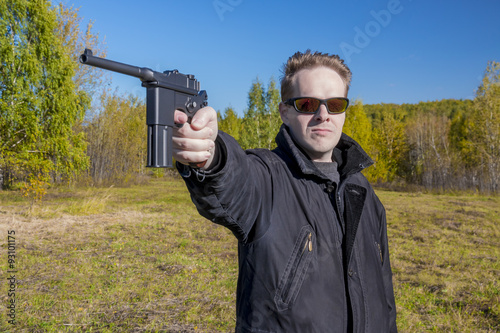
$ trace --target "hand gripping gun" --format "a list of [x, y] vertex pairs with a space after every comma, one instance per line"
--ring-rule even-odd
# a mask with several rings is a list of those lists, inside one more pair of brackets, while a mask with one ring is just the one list
[[200, 108], [207, 106], [207, 94], [205, 90], [200, 90], [200, 83], [191, 75], [182, 74], [175, 70], [168, 70], [162, 73], [154, 71], [148, 68], [134, 66], [93, 56], [91, 49], [86, 49], [80, 57], [80, 63], [136, 77], [142, 81], [142, 86], [147, 89], [147, 112], [148, 142], [147, 167], [172, 167], [172, 132], [174, 124], [174, 113], [176, 109], [185, 113], [190, 120]]

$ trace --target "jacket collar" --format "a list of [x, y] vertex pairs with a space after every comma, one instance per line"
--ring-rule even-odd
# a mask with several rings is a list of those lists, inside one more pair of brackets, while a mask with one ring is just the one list
[[[353, 173], [358, 172], [374, 163], [373, 161], [366, 153], [357, 142], [342, 132], [340, 140], [333, 152], [333, 158], [338, 164], [338, 168], [341, 179]], [[307, 155], [295, 142], [292, 138], [288, 127], [283, 124], [275, 140], [277, 144], [276, 153], [283, 153], [296, 164], [303, 174], [317, 176], [321, 178], [326, 178], [316, 167]]]

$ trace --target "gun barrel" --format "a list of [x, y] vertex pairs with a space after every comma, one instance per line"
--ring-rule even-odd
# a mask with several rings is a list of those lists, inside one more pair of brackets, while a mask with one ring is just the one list
[[134, 66], [110, 60], [94, 56], [93, 55], [91, 50], [85, 49], [84, 53], [80, 57], [80, 61], [81, 63], [108, 70], [139, 78], [143, 81], [155, 81], [154, 73], [151, 69], [147, 68]]

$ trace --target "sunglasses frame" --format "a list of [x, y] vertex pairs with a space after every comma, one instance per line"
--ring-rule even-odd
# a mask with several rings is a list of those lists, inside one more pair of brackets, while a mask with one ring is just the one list
[[[287, 105], [294, 106], [295, 110], [300, 113], [307, 114], [316, 114], [318, 111], [321, 105], [324, 104], [329, 114], [340, 114], [344, 113], [347, 109], [349, 105], [349, 99], [344, 97], [334, 97], [326, 99], [321, 99], [313, 97], [299, 97], [295, 98], [291, 98], [283, 102], [283, 103]], [[308, 98], [320, 101], [320, 103], [317, 109], [313, 112], [306, 112], [298, 110], [297, 105], [296, 107], [295, 101], [301, 99], [305, 99], [303, 98]], [[329, 108], [328, 107], [327, 101], [332, 99], [342, 100], [346, 101], [346, 106], [343, 111], [339, 112], [331, 112]]]

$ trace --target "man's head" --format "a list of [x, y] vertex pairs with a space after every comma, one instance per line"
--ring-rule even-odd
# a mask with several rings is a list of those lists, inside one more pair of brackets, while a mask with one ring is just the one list
[[317, 52], [313, 53], [308, 49], [305, 53], [297, 52], [289, 58], [287, 62], [283, 67], [283, 76], [281, 80], [281, 93], [282, 101], [286, 101], [288, 99], [293, 97], [293, 85], [295, 78], [295, 74], [302, 69], [318, 67], [326, 67], [331, 69], [338, 73], [344, 82], [345, 88], [345, 93], [342, 97], [347, 97], [352, 75], [350, 70], [344, 62], [338, 55], [331, 55], [324, 53]]
[[[351, 78], [351, 72], [338, 56], [331, 56], [317, 52], [313, 54], [309, 50], [305, 53], [295, 53], [284, 66], [284, 76], [281, 82], [282, 101], [299, 97], [311, 97], [324, 100], [336, 97], [346, 97]], [[332, 153], [340, 138], [345, 118], [345, 113], [333, 114], [328, 112], [326, 104], [322, 103], [314, 114], [299, 113], [294, 106], [281, 102], [279, 106], [280, 115], [284, 124], [288, 126], [294, 139], [313, 161], [324, 162], [331, 161]]]

